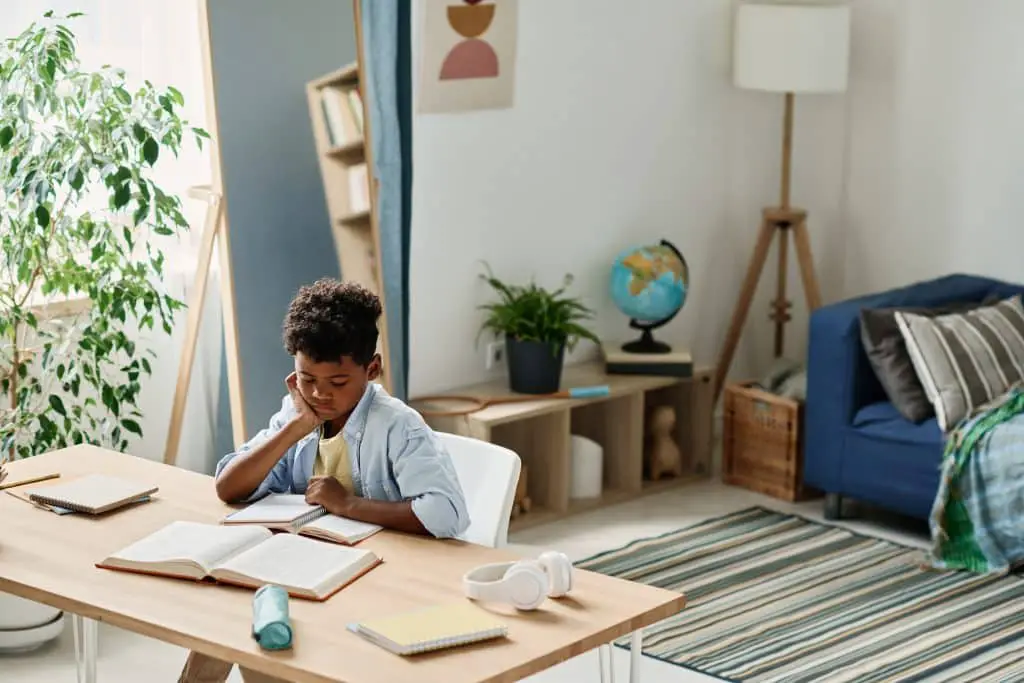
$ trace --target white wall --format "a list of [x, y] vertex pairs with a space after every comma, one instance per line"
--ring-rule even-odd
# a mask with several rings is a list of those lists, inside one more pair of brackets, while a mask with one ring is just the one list
[[[206, 127], [206, 121], [198, 27], [198, 6], [196, 2], [156, 2], [142, 3], [132, 0], [20, 0], [0, 15], [0, 37], [14, 36], [51, 8], [58, 16], [79, 10], [87, 15], [68, 23], [79, 40], [79, 54], [84, 68], [91, 69], [108, 63], [125, 69], [130, 80], [138, 83], [147, 78], [159, 87], [175, 85], [187, 100], [184, 116], [194, 124]], [[219, 389], [221, 348], [219, 298], [215, 278], [211, 288], [187, 408], [178, 464], [201, 471], [212, 467], [214, 427]], [[166, 191], [183, 197], [185, 215], [193, 229], [183, 245], [163, 243], [168, 252], [168, 272], [164, 284], [171, 295], [185, 299], [194, 275], [196, 253], [206, 205], [186, 197], [187, 187], [210, 182], [209, 155], [190, 146], [187, 139], [179, 159], [165, 154], [155, 169], [156, 180]], [[184, 335], [184, 311], [172, 336], [147, 331], [139, 341], [150, 344], [157, 354], [153, 376], [144, 380], [140, 401], [144, 437], [131, 443], [131, 453], [156, 460], [163, 457], [178, 366]]]
[[842, 211], [846, 221], [845, 290], [851, 295], [957, 271], [980, 273], [1020, 282], [1024, 277], [1021, 266], [1024, 234], [1020, 227], [1024, 209], [1024, 47], [1019, 31], [1024, 24], [1024, 4], [1016, 0], [858, 0], [855, 6], [853, 79], [851, 83], [849, 181]]
[[[651, 0], [640, 4], [609, 0], [520, 1], [515, 107], [508, 110], [415, 116], [411, 294], [411, 396], [486, 378], [482, 347], [473, 346], [481, 316], [475, 307], [487, 300], [487, 287], [476, 278], [485, 259], [500, 277], [521, 282], [534, 275], [543, 285], [555, 286], [566, 271], [578, 277], [573, 289], [599, 311], [598, 333], [621, 339], [631, 336], [626, 320], [607, 300], [607, 277], [613, 256], [625, 246], [669, 238], [688, 256], [692, 291], [683, 312], [658, 335], [693, 351], [698, 362], [711, 364], [717, 355], [756, 235], [761, 207], [777, 201], [782, 97], [736, 91], [730, 82], [732, 1], [724, 0]], [[843, 169], [845, 102], [839, 95], [798, 101], [793, 200], [812, 210], [812, 239], [826, 296], [835, 296], [842, 285], [838, 222]], [[775, 279], [774, 256], [765, 271], [733, 369], [736, 376], [750, 375], [770, 361], [772, 330], [766, 312]], [[801, 353], [805, 343], [802, 295], [794, 268], [789, 287], [798, 300], [789, 332], [792, 353]], [[414, 54], [422, 17], [414, 15]], [[594, 351], [580, 347], [577, 357]]]

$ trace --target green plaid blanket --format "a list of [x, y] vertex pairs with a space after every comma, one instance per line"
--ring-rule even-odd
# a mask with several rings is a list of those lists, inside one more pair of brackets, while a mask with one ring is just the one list
[[1024, 416], [1024, 392], [1016, 387], [984, 411], [963, 421], [948, 438], [943, 457], [941, 481], [930, 519], [932, 543], [930, 563], [936, 569], [964, 570], [979, 573], [1005, 573], [1024, 559]]

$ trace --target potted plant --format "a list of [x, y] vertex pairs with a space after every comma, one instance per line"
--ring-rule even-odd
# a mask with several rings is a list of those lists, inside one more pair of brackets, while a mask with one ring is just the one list
[[480, 276], [498, 296], [498, 300], [480, 307], [487, 312], [480, 331], [488, 331], [505, 342], [510, 385], [511, 390], [518, 393], [539, 394], [552, 393], [559, 389], [565, 351], [574, 347], [581, 338], [598, 342], [596, 335], [582, 324], [593, 317], [593, 312], [578, 299], [564, 294], [574, 278], [569, 273], [565, 276], [561, 287], [554, 291], [547, 290], [532, 281], [526, 285], [508, 284], [497, 278], [489, 269]]
[[[178, 111], [184, 100], [176, 89], [159, 90], [149, 82], [131, 89], [121, 69], [82, 70], [73, 34], [61, 20], [49, 13], [16, 37], [0, 41], [0, 398], [0, 460], [26, 457], [74, 444], [90, 443], [124, 451], [130, 435], [142, 435], [141, 416], [137, 403], [142, 377], [151, 373], [150, 352], [139, 340], [139, 332], [159, 325], [166, 334], [181, 303], [160, 289], [166, 261], [159, 242], [188, 229], [179, 200], [153, 182], [153, 168], [164, 151], [177, 154], [186, 135], [200, 143], [208, 134], [182, 120]], [[0, 594], [0, 648], [35, 646], [60, 633], [61, 613], [48, 607]]]

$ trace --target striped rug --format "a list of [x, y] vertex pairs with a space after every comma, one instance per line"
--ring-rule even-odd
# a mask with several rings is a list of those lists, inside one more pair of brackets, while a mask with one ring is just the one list
[[998, 578], [920, 570], [922, 551], [761, 508], [752, 508], [654, 538], [639, 540], [579, 563], [581, 568], [685, 593], [689, 604], [683, 612], [644, 631], [643, 653], [728, 681], [759, 682], [877, 682], [944, 681], [960, 683], [1024, 681], [1024, 581], [1012, 576]]

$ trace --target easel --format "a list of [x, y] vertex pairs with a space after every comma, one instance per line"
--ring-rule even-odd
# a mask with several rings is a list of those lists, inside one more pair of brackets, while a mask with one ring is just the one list
[[212, 138], [211, 149], [212, 181], [210, 186], [193, 187], [189, 191], [189, 197], [205, 200], [208, 204], [197, 268], [189, 301], [184, 345], [178, 374], [164, 459], [164, 464], [176, 464], [187, 398], [195, 356], [214, 247], [218, 245], [221, 295], [229, 397], [233, 440], [236, 448], [242, 445], [246, 437], [241, 371], [238, 344], [234, 284], [230, 249], [228, 216], [223, 200], [217, 118], [208, 15], [207, 0], [199, 0], [200, 33], [203, 58], [208, 126]]

